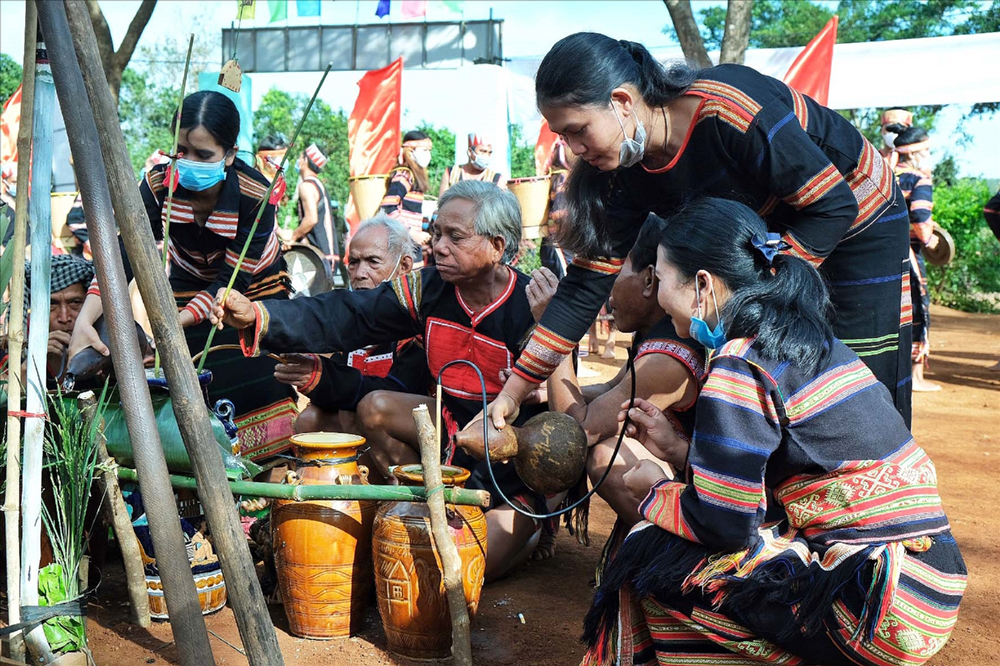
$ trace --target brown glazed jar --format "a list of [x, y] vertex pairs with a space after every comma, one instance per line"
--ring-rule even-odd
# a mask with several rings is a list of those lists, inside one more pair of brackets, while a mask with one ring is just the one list
[[[382, 502], [378, 508], [373, 531], [373, 553], [378, 606], [389, 648], [394, 653], [412, 659], [443, 659], [450, 656], [452, 639], [451, 622], [443, 579], [443, 569], [437, 551], [433, 548], [428, 505], [421, 502]], [[476, 614], [484, 580], [487, 543], [487, 529], [485, 516], [479, 507], [446, 504], [450, 530], [458, 548], [462, 563], [462, 577], [470, 618]], [[398, 466], [392, 474], [404, 485], [423, 485], [422, 468], [419, 464]], [[442, 481], [446, 487], [462, 487], [471, 473], [459, 467], [442, 466]]]
[[[371, 583], [371, 530], [376, 508], [375, 502], [346, 500], [287, 501], [279, 500], [273, 505], [271, 521], [274, 557], [282, 597], [291, 632], [304, 638], [323, 639], [347, 637], [360, 630], [364, 622], [367, 598]], [[313, 464], [299, 464], [296, 473], [300, 483], [310, 485], [332, 485], [367, 484], [368, 469], [357, 464], [358, 449], [366, 442], [361, 436], [335, 433], [297, 434], [291, 438], [301, 456]]]

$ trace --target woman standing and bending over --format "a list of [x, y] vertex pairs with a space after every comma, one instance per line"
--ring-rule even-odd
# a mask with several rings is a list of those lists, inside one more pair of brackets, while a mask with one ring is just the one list
[[534, 385], [545, 379], [585, 333], [611, 289], [614, 279], [649, 212], [667, 215], [697, 195], [720, 196], [737, 200], [756, 210], [789, 246], [787, 252], [817, 266], [827, 281], [835, 311], [834, 331], [866, 364], [891, 393], [896, 408], [908, 422], [910, 389], [910, 323], [903, 284], [908, 282], [907, 214], [891, 171], [876, 149], [845, 119], [780, 82], [741, 65], [723, 65], [695, 72], [680, 64], [665, 70], [642, 45], [589, 32], [564, 37], [547, 53], [536, 75], [537, 103], [552, 130], [562, 135], [580, 159], [569, 180], [567, 215], [560, 243], [577, 256], [491, 412], [499, 428]]
[[697, 401], [694, 432], [690, 444], [676, 437], [663, 413], [647, 401], [637, 399], [628, 433], [657, 450], [682, 474], [671, 481], [656, 464], [643, 460], [623, 477], [642, 518], [607, 567], [584, 627], [589, 650], [583, 664], [747, 663], [897, 666], [921, 665], [943, 647], [953, 629], [966, 581], [966, 569], [941, 505], [934, 464], [914, 440], [884, 387], [854, 352], [835, 337], [827, 318], [831, 310], [824, 281], [807, 261], [781, 253], [785, 241], [742, 203], [706, 198], [679, 211], [660, 238], [656, 267], [659, 302], [681, 332], [714, 346], [705, 383]]

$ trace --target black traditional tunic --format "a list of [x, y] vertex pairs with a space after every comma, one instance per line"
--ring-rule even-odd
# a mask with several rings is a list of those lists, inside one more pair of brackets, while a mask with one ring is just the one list
[[686, 93], [703, 100], [679, 152], [666, 167], [650, 171], [640, 164], [614, 173], [606, 200], [605, 224], [611, 241], [611, 257], [576, 257], [514, 371], [531, 382], [544, 380], [585, 333], [610, 292], [616, 275], [649, 212], [667, 216], [688, 200], [704, 195], [739, 200], [754, 209], [792, 246], [790, 252], [819, 266], [828, 283], [836, 310], [835, 332], [860, 356], [893, 395], [896, 407], [909, 421], [910, 324], [903, 283], [908, 283], [907, 214], [891, 171], [876, 149], [844, 118], [780, 82], [741, 65], [723, 65], [706, 70]]
[[427, 395], [430, 385], [426, 357], [422, 344], [417, 338], [407, 340], [376, 345], [353, 351], [346, 355], [336, 355], [333, 359], [314, 355], [314, 372], [307, 384], [300, 389], [301, 393], [308, 396], [312, 404], [325, 411], [356, 410], [359, 401], [371, 392], [382, 390]]
[[[185, 336], [192, 356], [202, 351], [211, 325], [206, 320], [218, 290], [227, 286], [269, 184], [261, 173], [237, 158], [228, 170], [216, 206], [203, 226], [195, 221], [191, 201], [192, 193], [181, 186], [176, 185], [170, 220], [168, 252], [170, 282], [178, 307], [189, 311], [198, 323], [185, 329]], [[246, 360], [238, 351], [212, 351], [204, 367], [214, 374], [209, 389], [210, 400], [229, 399], [234, 403], [242, 455], [259, 460], [288, 449], [297, 412], [295, 390], [273, 378], [274, 362], [267, 359]], [[290, 287], [275, 228], [274, 205], [267, 204], [233, 287], [252, 300], [260, 298], [287, 298]], [[155, 238], [162, 241], [168, 194], [164, 176], [167, 165], [158, 165], [149, 170], [140, 184], [140, 190]], [[216, 332], [212, 345], [236, 344], [238, 336], [232, 330]], [[131, 266], [122, 246], [127, 279], [132, 279]], [[99, 293], [95, 280], [90, 293]]]
[[910, 286], [913, 328], [911, 359], [913, 363], [926, 363], [929, 357], [930, 299], [925, 260], [922, 251], [933, 235], [934, 224], [932, 216], [933, 206], [933, 181], [931, 176], [908, 165], [897, 166], [896, 173], [900, 191], [905, 199], [910, 218]]
[[[377, 344], [423, 335], [428, 368], [434, 381], [445, 364], [460, 358], [474, 362], [482, 372], [488, 401], [493, 400], [502, 388], [499, 371], [512, 368], [534, 323], [525, 291], [531, 278], [511, 268], [505, 289], [493, 303], [476, 313], [469, 309], [456, 286], [444, 281], [434, 266], [406, 274], [372, 289], [352, 292], [340, 290], [290, 301], [266, 301], [254, 303], [257, 318], [256, 325], [241, 331], [241, 343], [247, 356], [257, 356], [262, 348], [275, 352], [344, 352], [368, 344]], [[442, 399], [449, 431], [463, 427], [482, 410], [481, 384], [474, 370], [462, 363], [444, 370]], [[487, 467], [459, 449], [447, 456], [451, 463], [467, 468], [473, 473], [466, 487], [492, 490]], [[499, 484], [508, 498], [525, 492], [525, 488], [510, 464], [496, 463], [493, 469]], [[515, 426], [539, 412], [540, 407], [523, 407]]]
[[[325, 188], [318, 178], [309, 177], [302, 180], [300, 187], [307, 186], [315, 187], [319, 193], [319, 200], [316, 205], [317, 211], [317, 222], [307, 234], [305, 238], [309, 243], [322, 252], [327, 259], [331, 270], [336, 259], [334, 249], [335, 230], [333, 224], [333, 217], [328, 197]], [[297, 203], [297, 208], [300, 221], [304, 215], [304, 207], [300, 199]]]

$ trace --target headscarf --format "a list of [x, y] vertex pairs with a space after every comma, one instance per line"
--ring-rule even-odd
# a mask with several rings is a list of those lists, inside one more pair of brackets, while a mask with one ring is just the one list
[[[66, 254], [52, 255], [50, 294], [60, 291], [80, 282], [87, 288], [94, 277], [95, 273], [92, 263], [74, 255]], [[29, 262], [25, 262], [25, 271], [24, 313], [28, 314], [29, 304], [31, 271]]]

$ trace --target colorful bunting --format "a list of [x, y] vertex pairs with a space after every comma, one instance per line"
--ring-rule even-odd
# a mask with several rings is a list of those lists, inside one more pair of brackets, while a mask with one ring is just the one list
[[18, 160], [18, 155], [16, 141], [19, 128], [22, 89], [20, 85], [15, 92], [3, 105], [3, 111], [0, 117], [0, 169], [4, 183], [3, 188], [7, 187], [6, 181], [16, 175]]
[[256, 0], [239, 0], [239, 3], [237, 16], [237, 20], [253, 20], [255, 16]]
[[321, 4], [320, 0], [297, 0], [296, 4], [297, 10], [298, 17], [319, 17], [321, 14]]
[[376, 16], [380, 18], [387, 16], [390, 12], [390, 0], [379, 0], [378, 5], [376, 11]]
[[463, 4], [462, 0], [442, 0], [442, 4], [448, 9], [454, 12], [459, 13], [463, 13]]
[[287, 20], [288, 16], [288, 0], [268, 0], [268, 5], [270, 12], [270, 23], [283, 20]]
[[403, 0], [401, 9], [403, 18], [414, 18], [424, 16], [426, 16], [427, 10], [427, 0]]

